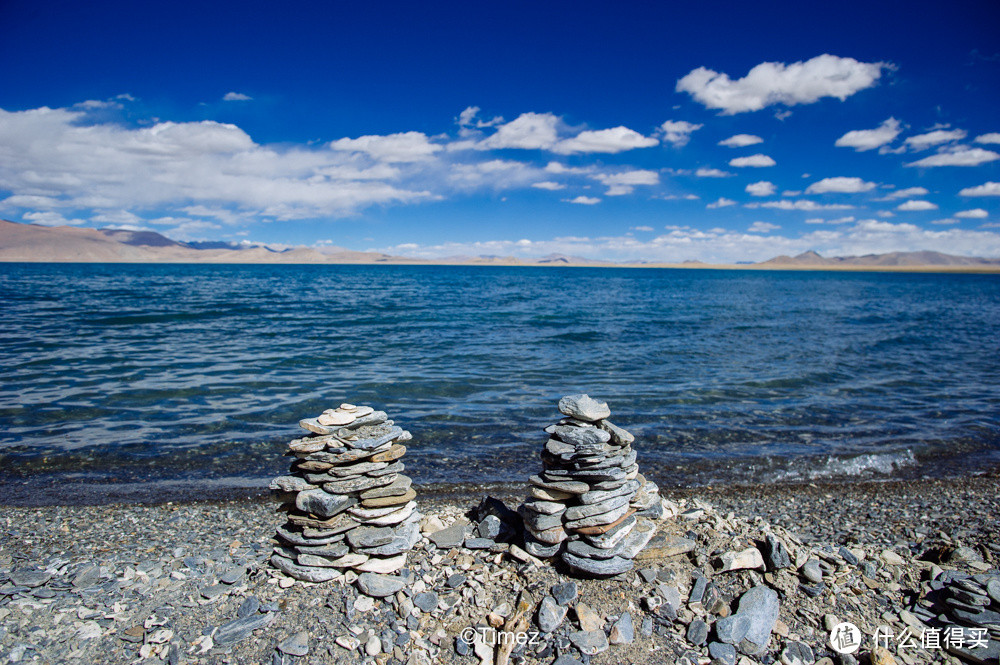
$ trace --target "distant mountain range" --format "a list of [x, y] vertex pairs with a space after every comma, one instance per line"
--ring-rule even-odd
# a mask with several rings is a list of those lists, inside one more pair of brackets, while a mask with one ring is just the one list
[[902, 252], [845, 257], [824, 257], [813, 251], [808, 251], [793, 257], [779, 256], [756, 265], [780, 267], [920, 267], [949, 267], [1000, 266], [1000, 259], [992, 259], [956, 256], [932, 251]]
[[[646, 266], [669, 265], [646, 262], [617, 263], [561, 254], [552, 254], [536, 259], [525, 259], [508, 256], [453, 256], [431, 262], [374, 252], [361, 252], [333, 246], [318, 248], [251, 245], [214, 241], [179, 242], [152, 231], [71, 227], [51, 227], [0, 220], [0, 262], [74, 262], [197, 263], [420, 264], [578, 266]], [[1000, 260], [957, 256], [928, 251], [881, 254], [856, 257], [823, 257], [811, 251], [793, 257], [781, 256], [756, 264], [740, 263], [738, 267], [750, 269], [919, 269], [1000, 271]], [[697, 261], [686, 261], [672, 266], [695, 268], [711, 268], [715, 266]]]

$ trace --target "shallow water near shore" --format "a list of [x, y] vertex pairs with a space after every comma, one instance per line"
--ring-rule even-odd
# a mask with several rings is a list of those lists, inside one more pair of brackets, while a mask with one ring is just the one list
[[287, 467], [283, 443], [300, 434], [296, 421], [344, 401], [375, 406], [414, 434], [405, 463], [417, 483], [511, 483], [538, 469], [543, 427], [559, 418], [555, 405], [561, 395], [584, 391], [609, 403], [613, 421], [636, 434], [642, 470], [666, 486], [974, 474], [1000, 462], [1000, 277], [978, 275], [627, 269], [398, 266], [10, 265], [0, 265], [0, 368], [0, 502], [128, 500], [182, 487], [191, 498], [208, 497], [224, 488], [258, 488]]

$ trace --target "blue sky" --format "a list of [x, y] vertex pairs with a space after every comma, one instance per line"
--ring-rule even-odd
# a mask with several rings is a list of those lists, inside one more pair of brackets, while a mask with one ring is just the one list
[[203, 239], [342, 247], [427, 257], [482, 254], [540, 256], [555, 252], [616, 260], [756, 260], [813, 249], [829, 256], [929, 249], [1000, 258], [1000, 6], [996, 2], [920, 3], [692, 3], [430, 3], [147, 3], [0, 1], [0, 217], [16, 221], [152, 229], [177, 239]]

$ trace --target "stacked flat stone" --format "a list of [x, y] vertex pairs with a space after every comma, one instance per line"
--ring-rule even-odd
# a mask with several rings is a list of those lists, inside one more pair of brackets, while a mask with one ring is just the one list
[[557, 407], [566, 418], [544, 429], [550, 436], [542, 453], [543, 471], [530, 478], [530, 496], [519, 508], [525, 527], [525, 549], [537, 557], [559, 557], [578, 574], [599, 577], [616, 575], [632, 569], [634, 558], [651, 539], [655, 531], [654, 518], [662, 517], [663, 510], [657, 486], [639, 474], [632, 434], [609, 422], [610, 408], [586, 395], [572, 395], [561, 398]]
[[319, 417], [302, 420], [299, 424], [311, 435], [290, 441], [288, 454], [295, 457], [290, 474], [273, 480], [270, 487], [279, 494], [288, 513], [287, 523], [277, 529], [278, 544], [270, 560], [273, 565], [296, 579], [319, 582], [335, 579], [348, 569], [363, 573], [393, 573], [405, 566], [407, 553], [420, 538], [418, 513], [411, 479], [403, 474], [406, 448], [402, 443], [412, 438], [410, 434], [387, 419], [387, 414], [368, 407], [342, 403], [339, 408], [325, 411]]

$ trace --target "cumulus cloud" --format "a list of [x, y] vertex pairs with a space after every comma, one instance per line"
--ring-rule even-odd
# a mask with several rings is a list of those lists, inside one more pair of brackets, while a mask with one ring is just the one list
[[857, 193], [869, 191], [875, 188], [876, 184], [871, 182], [867, 182], [858, 177], [832, 177], [825, 178], [810, 185], [806, 190], [806, 194], [839, 193]]
[[988, 213], [985, 209], [979, 208], [956, 212], [955, 217], [971, 219], [983, 219], [988, 217]]
[[781, 228], [780, 226], [772, 223], [756, 221], [747, 229], [751, 233], [767, 233]]
[[522, 114], [514, 120], [499, 126], [496, 132], [481, 143], [484, 148], [502, 149], [506, 148], [527, 149], [549, 149], [557, 142], [558, 130], [560, 119], [552, 113], [540, 113], [528, 112]]
[[461, 127], [481, 129], [496, 126], [503, 123], [503, 118], [498, 115], [491, 120], [485, 121], [478, 118], [478, 114], [481, 109], [477, 106], [469, 106], [459, 114], [457, 122]]
[[895, 210], [904, 211], [921, 211], [934, 210], [938, 208], [938, 206], [931, 202], [923, 200], [909, 200], [897, 206]]
[[531, 186], [535, 188], [551, 191], [555, 191], [560, 190], [565, 188], [565, 185], [558, 183], [550, 181], [535, 182]]
[[751, 156], [734, 158], [729, 161], [729, 165], [735, 167], [768, 167], [775, 166], [776, 162], [769, 156], [762, 154], [756, 154]]
[[285, 219], [349, 215], [368, 205], [397, 202], [412, 202], [434, 198], [427, 190], [411, 190], [380, 178], [353, 179], [336, 176], [337, 168], [358, 167], [357, 159], [370, 159], [365, 155], [341, 153], [330, 149], [282, 148], [258, 145], [236, 125], [208, 121], [176, 123], [164, 121], [148, 127], [131, 128], [118, 125], [82, 123], [83, 111], [43, 108], [18, 112], [0, 111], [0, 144], [5, 148], [5, 159], [0, 161], [0, 184], [14, 195], [48, 197], [76, 210], [88, 210], [91, 217], [122, 209], [137, 210], [165, 206], [203, 205], [239, 208], [257, 216]]
[[577, 204], [588, 205], [594, 205], [600, 203], [601, 199], [600, 198], [584, 196], [580, 195], [572, 199], [564, 199], [565, 203], [566, 202]]
[[982, 185], [973, 187], [963, 188], [958, 195], [971, 197], [994, 196], [1000, 196], [1000, 183], [994, 182], [987, 182]]
[[905, 165], [912, 167], [968, 166], [975, 166], [1000, 159], [1000, 154], [992, 151], [979, 148], [971, 148], [959, 146], [953, 149], [945, 150], [936, 154]]
[[666, 121], [659, 127], [662, 134], [663, 140], [679, 147], [688, 143], [691, 134], [702, 127], [702, 124], [696, 124], [685, 121]]
[[776, 190], [775, 185], [768, 181], [761, 181], [749, 184], [746, 186], [745, 191], [753, 196], [763, 197], [764, 196], [770, 196], [774, 194]]
[[853, 209], [855, 206], [844, 204], [819, 204], [810, 200], [801, 199], [794, 201], [786, 200], [772, 201], [760, 203], [748, 203], [743, 206], [747, 208], [767, 208], [790, 211], [796, 210], [803, 211], [830, 210], [842, 210]]
[[427, 136], [421, 132], [412, 131], [387, 135], [366, 135], [355, 139], [349, 138], [343, 138], [330, 142], [329, 147], [333, 150], [364, 153], [379, 161], [390, 163], [422, 161], [441, 150], [442, 146], [431, 143]]
[[575, 137], [560, 141], [552, 147], [552, 151], [558, 154], [591, 153], [605, 153], [612, 154], [634, 149], [654, 146], [658, 144], [658, 139], [647, 137], [622, 125], [614, 128], [581, 132]]
[[253, 98], [245, 94], [231, 91], [227, 93], [223, 96], [223, 101], [249, 101], [253, 99]]
[[929, 223], [937, 225], [950, 225], [959, 224], [960, 220], [949, 218], [934, 220]]
[[928, 195], [929, 191], [925, 188], [917, 186], [919, 187], [914, 187], [896, 190], [877, 200], [884, 201]]
[[994, 132], [977, 136], [974, 141], [977, 143], [990, 144], [1000, 144], [1000, 133]]
[[879, 148], [894, 141], [901, 131], [901, 123], [894, 118], [890, 117], [881, 124], [878, 128], [865, 130], [853, 130], [846, 133], [835, 142], [835, 146], [853, 148], [859, 152]]
[[733, 148], [744, 147], [757, 144], [762, 143], [763, 139], [759, 136], [747, 134], [738, 134], [726, 139], [718, 142], [718, 145]]
[[914, 150], [920, 150], [945, 143], [962, 140], [967, 136], [967, 132], [961, 129], [949, 130], [938, 129], [927, 133], [914, 136], [905, 139], [904, 143]]
[[726, 74], [703, 67], [696, 68], [677, 82], [676, 91], [689, 93], [695, 100], [712, 109], [719, 109], [726, 115], [759, 110], [775, 104], [793, 105], [813, 103], [824, 97], [834, 97], [842, 101], [859, 91], [875, 85], [880, 77], [886, 63], [864, 63], [853, 59], [824, 54], [803, 62], [796, 62], [789, 65], [778, 62], [764, 62], [754, 67], [744, 78], [733, 80]]
[[719, 199], [712, 203], [707, 204], [706, 207], [708, 209], [716, 209], [736, 205], [736, 201], [724, 197], [720, 197]]
[[656, 171], [646, 170], [631, 170], [617, 173], [599, 173], [592, 176], [597, 180], [609, 188], [604, 194], [611, 196], [615, 196], [631, 194], [637, 185], [655, 185], [659, 183], [659, 175]]
[[655, 228], [648, 226], [638, 226], [634, 227], [631, 227], [631, 230], [635, 231], [646, 232], [653, 232]]
[[698, 168], [695, 172], [696, 177], [705, 177], [720, 178], [733, 176], [734, 174], [715, 168]]

